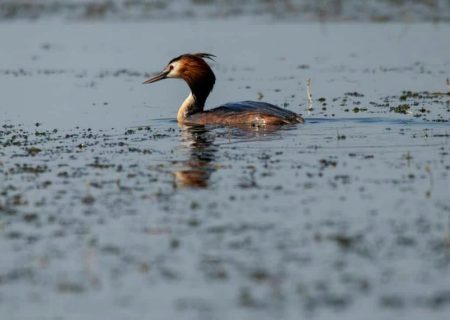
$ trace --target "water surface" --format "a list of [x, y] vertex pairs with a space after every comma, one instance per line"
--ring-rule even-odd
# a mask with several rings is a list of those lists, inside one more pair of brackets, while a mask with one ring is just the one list
[[[449, 96], [445, 79], [449, 76], [449, 25], [422, 24], [255, 24], [237, 20], [220, 22], [76, 23], [45, 22], [4, 24], [0, 30], [0, 86], [2, 90], [0, 101], [0, 312], [10, 319], [203, 319], [447, 319], [450, 308]], [[212, 107], [224, 102], [259, 98], [303, 114], [307, 123], [274, 130], [178, 126], [173, 118], [188, 89], [182, 82], [169, 80], [149, 86], [139, 84], [151, 73], [158, 71], [173, 57], [189, 51], [207, 51], [219, 56], [213, 66], [219, 81], [207, 104]], [[308, 107], [306, 89], [308, 77], [312, 79], [313, 105]]]

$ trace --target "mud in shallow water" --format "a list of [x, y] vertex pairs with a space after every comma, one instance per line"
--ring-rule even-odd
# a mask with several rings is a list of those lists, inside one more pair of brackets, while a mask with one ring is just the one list
[[[424, 319], [446, 319], [450, 308], [450, 287], [449, 102], [445, 80], [449, 75], [448, 43], [438, 43], [432, 39], [448, 33], [448, 26], [415, 25], [411, 26], [352, 25], [274, 25], [260, 36], [261, 27], [238, 22], [217, 24], [202, 34], [205, 25], [187, 23], [172, 27], [162, 24], [13, 24], [0, 31], [3, 59], [0, 66], [1, 104], [0, 153], [0, 311], [11, 319], [100, 319], [142, 319], [296, 319], [300, 317], [320, 319]], [[255, 128], [249, 130], [205, 127], [179, 127], [173, 118], [186, 90], [182, 83], [167, 81], [152, 87], [139, 86], [148, 73], [159, 70], [179, 48], [156, 35], [143, 37], [139, 31], [165, 26], [170, 39], [189, 26], [196, 34], [185, 33], [187, 46], [206, 47], [223, 58], [213, 67], [220, 79], [208, 105], [235, 100], [260, 98], [304, 114], [306, 124], [278, 129]], [[306, 92], [307, 78], [312, 78], [313, 105], [309, 107]], [[259, 52], [270, 39], [280, 45], [270, 51]], [[237, 56], [230, 44], [248, 48], [247, 53]], [[15, 40], [31, 30], [35, 33], [27, 42]], [[311, 47], [294, 38], [316, 40]], [[124, 42], [111, 42], [110, 31]], [[248, 31], [244, 37], [234, 31], [244, 28]], [[166, 52], [155, 52], [154, 47], [165, 48]], [[381, 46], [391, 50], [373, 51]], [[135, 31], [135, 39], [125, 36]]]

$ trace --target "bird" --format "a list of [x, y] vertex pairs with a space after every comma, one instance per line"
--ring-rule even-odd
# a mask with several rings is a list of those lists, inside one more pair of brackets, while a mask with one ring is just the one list
[[213, 125], [236, 126], [249, 126], [254, 127], [277, 126], [291, 124], [304, 123], [304, 119], [300, 115], [296, 113], [265, 102], [255, 101], [244, 101], [228, 103], [219, 106], [209, 110], [204, 110], [206, 100], [213, 88], [216, 80], [214, 73], [209, 65], [205, 60], [208, 59], [214, 61], [215, 55], [208, 53], [186, 53], [172, 59], [163, 70], [154, 76], [143, 82], [143, 84], [150, 84], [164, 79], [171, 78], [182, 79], [187, 83], [191, 91], [180, 107], [177, 114], [177, 120], [180, 125]]

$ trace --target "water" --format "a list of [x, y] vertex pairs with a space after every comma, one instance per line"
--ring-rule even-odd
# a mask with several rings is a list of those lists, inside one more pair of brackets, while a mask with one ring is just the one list
[[[450, 64], [447, 24], [335, 24], [253, 23], [238, 19], [219, 22], [206, 21], [93, 23], [13, 22], [0, 27], [0, 86], [2, 90], [0, 144], [0, 314], [12, 319], [257, 319], [447, 319], [450, 307], [450, 284], [449, 107], [446, 81]], [[140, 84], [149, 74], [161, 70], [174, 55], [205, 50], [219, 56], [213, 65], [218, 81], [207, 106], [259, 97], [305, 115], [306, 124], [275, 129], [243, 129], [204, 127], [179, 127], [175, 120], [176, 110], [188, 91], [181, 81], [165, 81], [146, 86]], [[307, 79], [312, 78], [313, 107], [308, 112]], [[407, 103], [408, 109], [394, 109]]]

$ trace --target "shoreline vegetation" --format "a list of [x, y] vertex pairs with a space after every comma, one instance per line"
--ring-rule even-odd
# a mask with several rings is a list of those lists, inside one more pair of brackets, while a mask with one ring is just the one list
[[414, 1], [394, 0], [363, 1], [353, 0], [327, 0], [323, 1], [301, 0], [255, 0], [242, 2], [229, 0], [166, 0], [39, 0], [0, 0], [0, 21], [19, 19], [34, 20], [54, 17], [71, 20], [117, 20], [131, 21], [169, 19], [188, 19], [207, 18], [224, 19], [236, 17], [244, 17], [248, 18], [265, 17], [277, 20], [300, 21], [338, 21], [389, 22], [421, 22], [425, 21], [440, 22], [450, 22], [450, 2], [439, 0], [418, 0]]

